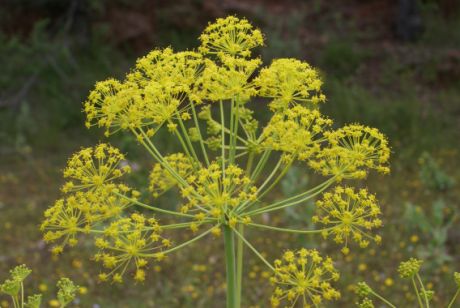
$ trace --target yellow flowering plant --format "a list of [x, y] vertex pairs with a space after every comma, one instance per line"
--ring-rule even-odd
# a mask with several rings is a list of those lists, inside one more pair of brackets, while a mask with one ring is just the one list
[[[305, 307], [321, 305], [324, 301], [337, 300], [341, 296], [334, 286], [339, 274], [330, 258], [323, 256], [315, 249], [288, 250], [277, 260], [270, 262], [250, 243], [245, 235], [251, 229], [271, 230], [299, 234], [318, 234], [343, 246], [342, 251], [346, 254], [354, 241], [361, 247], [382, 241], [373, 231], [381, 226], [380, 209], [376, 197], [365, 189], [359, 189], [341, 184], [346, 180], [363, 180], [372, 169], [384, 174], [389, 172], [388, 164], [390, 151], [386, 137], [376, 129], [357, 124], [353, 124], [334, 130], [332, 120], [321, 113], [320, 106], [326, 101], [319, 73], [307, 63], [296, 59], [276, 59], [265, 68], [253, 50], [264, 45], [264, 35], [245, 19], [230, 16], [209, 24], [200, 37], [201, 45], [196, 51], [175, 52], [171, 48], [157, 49], [138, 60], [134, 68], [122, 81], [111, 79], [97, 83], [84, 104], [88, 128], [95, 126], [104, 129], [107, 136], [121, 132], [131, 132], [153, 159], [148, 187], [154, 200], [166, 191], [174, 189], [183, 201], [176, 211], [142, 199], [139, 192], [122, 183], [123, 176], [131, 171], [119, 150], [105, 143], [83, 149], [71, 157], [63, 176], [69, 180], [62, 188], [64, 196], [47, 210], [41, 227], [47, 242], [55, 242], [54, 253], [61, 253], [65, 247], [76, 245], [80, 235], [90, 236], [98, 249], [94, 258], [104, 269], [99, 279], [120, 283], [129, 272], [136, 281], [143, 281], [152, 262], [158, 262], [168, 257], [174, 252], [210, 235], [214, 238], [223, 237], [227, 277], [227, 308], [241, 307], [243, 260], [245, 248], [254, 253], [270, 270], [274, 291], [270, 301], [274, 308], [285, 302], [293, 306], [300, 302]], [[317, 213], [312, 218], [318, 229], [292, 229], [269, 225], [260, 216], [303, 204], [316, 198]], [[283, 199], [275, 201], [269, 194], [280, 182], [294, 163], [318, 173], [323, 180], [320, 184]], [[163, 129], [180, 143], [181, 151], [174, 153], [163, 153], [158, 146], [156, 136]], [[176, 229], [190, 230], [190, 239], [176, 244], [167, 234]], [[265, 108], [271, 117], [263, 123], [254, 116]], [[174, 223], [164, 225], [160, 219], [165, 216], [175, 219]]]

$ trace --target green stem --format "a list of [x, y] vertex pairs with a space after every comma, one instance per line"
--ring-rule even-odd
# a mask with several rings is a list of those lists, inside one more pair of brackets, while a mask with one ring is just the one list
[[417, 279], [419, 282], [423, 293], [426, 306], [428, 308], [430, 307], [429, 303], [429, 299], [428, 299], [424, 285], [421, 279], [419, 274], [417, 273], [416, 275]]
[[372, 289], [371, 292], [372, 294], [383, 302], [387, 304], [389, 306], [393, 308], [396, 308], [396, 306], [391, 303], [383, 297], [374, 291]]
[[452, 299], [449, 304], [447, 308], [451, 308], [456, 299], [460, 293], [460, 288], [458, 288]]
[[200, 167], [200, 160], [199, 160], [193, 145], [191, 141], [186, 128], [180, 115], [179, 115], [176, 110], [176, 116], [177, 114], [179, 124], [181, 128], [183, 134], [185, 138], [185, 140], [192, 154], [194, 159], [197, 166]]
[[334, 229], [334, 227], [324, 229], [316, 230], [303, 230], [284, 228], [274, 227], [266, 225], [253, 223], [249, 223], [248, 225], [251, 226], [276, 231], [292, 233], [307, 234], [315, 234], [320, 233], [324, 231], [328, 231]]
[[248, 174], [248, 176], [251, 172], [254, 159], [254, 153], [252, 150], [249, 154], [248, 160], [246, 166], [246, 174]]
[[16, 301], [16, 297], [15, 296], [11, 296], [13, 303], [13, 307], [15, 308], [19, 308]]
[[24, 286], [22, 282], [21, 284], [21, 308], [25, 307], [24, 306]]
[[209, 166], [209, 161], [206, 149], [205, 147], [198, 120], [194, 104], [195, 103], [191, 102], [192, 116], [193, 114], [194, 123], [198, 133], [199, 137], [200, 146], [202, 150], [205, 161], [207, 166]]
[[275, 185], [279, 183], [279, 182], [284, 176], [290, 168], [292, 161], [285, 166], [285, 167], [280, 173], [278, 176], [267, 189], [259, 194], [258, 193], [258, 198], [260, 199], [273, 189]]
[[[242, 285], [243, 262], [244, 247], [243, 242], [239, 236], [237, 239], [237, 263], [236, 268], [237, 272], [236, 285], [237, 290], [236, 291], [236, 304], [238, 308], [241, 307]], [[238, 225], [238, 230], [240, 234], [244, 235], [244, 227], [243, 223]]]
[[[212, 231], [214, 227], [213, 227], [195, 237], [190, 240], [187, 241], [168, 250], [162, 251], [163, 254], [167, 254], [175, 251], [181, 248], [191, 244], [197, 241], [205, 236], [211, 232], [213, 232]], [[149, 254], [148, 256], [150, 256]]]
[[266, 163], [269, 157], [271, 152], [270, 150], [266, 150], [262, 155], [259, 160], [251, 176], [251, 180], [255, 182]]
[[219, 105], [220, 107], [220, 114], [222, 127], [221, 136], [221, 145], [222, 149], [221, 150], [222, 168], [222, 177], [225, 178], [225, 143], [224, 124], [225, 123], [224, 120], [225, 120], [224, 115], [224, 110], [222, 101], [221, 100]]
[[196, 218], [192, 215], [163, 209], [148, 205], [138, 201], [135, 199], [130, 198], [124, 195], [117, 192], [113, 193], [139, 206], [150, 210], [167, 214], [184, 217], [191, 218]]
[[275, 272], [275, 268], [257, 251], [258, 250], [254, 248], [239, 232], [235, 230], [233, 230], [236, 235], [255, 253], [272, 271]]
[[236, 296], [235, 265], [234, 242], [232, 230], [228, 225], [224, 225], [223, 228], [224, 237], [225, 255], [226, 266], [227, 284], [227, 308], [237, 308], [236, 303]]
[[[179, 183], [185, 186], [188, 186], [188, 183], [173, 169], [156, 148], [142, 129], [140, 129], [141, 135], [145, 138], [143, 139], [142, 139], [140, 135], [134, 130], [131, 131], [140, 139], [138, 139], [147, 150], [152, 156], [155, 159], [175, 178], [178, 182]], [[147, 143], [143, 141], [144, 139], [148, 142]]]
[[[269, 212], [278, 210], [298, 204], [302, 202], [304, 202], [314, 197], [322, 192], [326, 189], [327, 189], [329, 185], [326, 185], [319, 190], [309, 195], [308, 194], [304, 197], [298, 200], [293, 201], [289, 203], [280, 205], [277, 205], [277, 203], [263, 207], [264, 208], [257, 209], [253, 211], [246, 213], [247, 216], [251, 216]], [[316, 187], [317, 188], [320, 186]]]
[[413, 287], [417, 297], [418, 302], [420, 307], [423, 308], [423, 304], [417, 287], [414, 277], [411, 278], [413, 279], [411, 279]]

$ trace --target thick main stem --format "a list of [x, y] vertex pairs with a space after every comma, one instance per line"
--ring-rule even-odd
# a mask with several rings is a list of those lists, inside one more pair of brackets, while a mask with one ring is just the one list
[[[244, 245], [242, 240], [239, 236], [237, 239], [236, 250], [237, 248], [236, 255], [236, 259], [237, 257], [236, 264], [236, 302], [237, 308], [241, 307], [242, 285], [243, 262]], [[243, 224], [239, 224], [238, 229], [239, 233], [244, 236], [244, 226]]]
[[236, 303], [236, 274], [235, 263], [234, 244], [234, 240], [231, 228], [227, 225], [223, 226], [225, 253], [226, 268], [227, 282], [227, 308], [237, 308]]

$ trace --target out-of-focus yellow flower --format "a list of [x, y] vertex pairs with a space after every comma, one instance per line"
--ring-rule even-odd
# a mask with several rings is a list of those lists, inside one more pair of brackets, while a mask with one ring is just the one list
[[394, 283], [393, 279], [391, 278], [386, 278], [384, 282], [385, 285], [389, 287], [393, 285]]
[[88, 289], [85, 287], [80, 287], [78, 291], [80, 293], [78, 294], [84, 295], [88, 293]]

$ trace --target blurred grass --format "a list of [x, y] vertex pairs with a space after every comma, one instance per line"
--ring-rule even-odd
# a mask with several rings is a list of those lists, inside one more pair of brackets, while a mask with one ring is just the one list
[[[250, 235], [256, 246], [272, 258], [278, 255], [280, 249], [302, 245], [325, 250], [336, 259], [344, 277], [340, 282], [345, 297], [337, 306], [351, 304], [355, 299], [348, 286], [363, 279], [369, 280], [381, 291], [392, 296], [397, 303], [406, 304], [406, 292], [396, 274], [397, 264], [412, 255], [424, 255], [433, 250], [433, 235], [410, 223], [405, 215], [408, 202], [429, 216], [436, 201], [442, 200], [446, 217], [459, 210], [460, 155], [460, 90], [458, 52], [460, 41], [456, 28], [459, 18], [445, 19], [432, 1], [422, 7], [426, 30], [418, 42], [408, 43], [391, 40], [380, 43], [377, 32], [361, 28], [342, 16], [340, 10], [324, 12], [324, 4], [317, 0], [308, 15], [299, 9], [288, 14], [271, 13], [268, 8], [259, 7], [252, 14], [266, 33], [267, 46], [262, 55], [266, 63], [273, 57], [301, 57], [314, 64], [323, 73], [328, 100], [322, 110], [339, 125], [358, 122], [377, 127], [389, 136], [393, 151], [392, 174], [385, 178], [371, 176], [368, 185], [381, 201], [384, 213], [383, 246], [354, 251], [349, 257], [342, 256], [335, 245], [327, 245], [322, 239], [288, 235], [254, 233]], [[107, 40], [106, 31], [110, 24], [101, 24], [87, 40], [78, 39], [66, 31], [50, 33], [49, 21], [37, 22], [29, 36], [0, 34], [0, 100], [5, 105], [0, 108], [0, 280], [4, 277], [7, 269], [17, 263], [25, 262], [35, 270], [30, 288], [50, 288], [58, 275], [69, 275], [79, 284], [88, 287], [88, 294], [80, 294], [78, 307], [90, 307], [94, 304], [104, 307], [221, 307], [224, 301], [224, 271], [219, 241], [208, 241], [180, 252], [159, 268], [155, 268], [145, 284], [121, 286], [97, 284], [98, 269], [88, 258], [93, 250], [86, 243], [66, 253], [58, 260], [50, 256], [38, 230], [43, 210], [59, 196], [59, 188], [62, 182], [61, 172], [69, 155], [79, 147], [96, 143], [102, 134], [84, 129], [81, 103], [96, 81], [112, 76], [121, 77], [143, 51], [129, 49], [129, 43], [116, 45]], [[159, 11], [157, 24], [160, 30], [155, 35], [155, 46], [165, 46], [171, 44], [179, 49], [191, 47], [203, 22], [201, 12], [193, 11], [194, 5], [189, 3], [184, 7], [172, 5]], [[437, 307], [452, 289], [454, 283], [447, 273], [459, 269], [458, 218], [447, 231], [447, 240], [435, 247], [453, 258], [440, 264], [428, 260], [426, 273], [429, 281], [439, 290], [435, 299]], [[264, 307], [270, 290], [262, 265], [248, 253], [245, 286], [246, 303]], [[421, 155], [427, 151], [438, 165], [456, 183], [448, 189], [438, 189], [426, 184], [419, 174]], [[301, 188], [316, 178], [299, 165], [288, 176], [273, 197]], [[282, 215], [273, 215], [266, 219], [294, 227], [308, 225], [310, 212], [293, 208]], [[122, 147], [139, 166], [148, 168], [148, 163], [131, 136], [119, 136], [109, 140]], [[131, 180], [137, 184], [145, 180], [146, 172], [142, 171]], [[99, 0], [94, 8], [101, 11], [109, 4]], [[168, 136], [160, 136], [159, 142], [169, 148]], [[190, 30], [184, 33], [179, 16], [184, 19]], [[167, 196], [164, 201], [174, 205], [176, 200]], [[185, 20], [190, 9], [193, 14]]]

